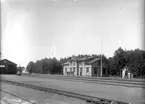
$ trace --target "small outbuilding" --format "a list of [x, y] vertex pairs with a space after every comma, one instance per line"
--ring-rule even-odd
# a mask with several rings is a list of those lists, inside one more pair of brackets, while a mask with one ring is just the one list
[[131, 72], [127, 66], [125, 66], [122, 70], [122, 78], [127, 79], [133, 78], [133, 73], [131, 73]]
[[0, 74], [16, 74], [17, 70], [17, 64], [9, 60], [5, 59], [1, 60], [0, 61]]

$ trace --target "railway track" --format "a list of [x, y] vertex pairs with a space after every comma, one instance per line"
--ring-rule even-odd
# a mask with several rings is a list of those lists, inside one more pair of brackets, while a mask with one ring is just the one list
[[1, 94], [0, 101], [1, 99], [1, 104], [37, 104], [24, 98], [18, 96], [10, 93], [6, 91], [2, 90], [0, 90]]
[[[12, 84], [19, 86], [20, 86], [33, 89], [47, 92], [54, 93], [61, 95], [62, 95], [75, 98], [85, 100], [86, 102], [90, 102], [92, 104], [130, 104], [128, 103], [117, 101], [115, 101], [108, 99], [101, 98], [92, 96], [85, 95], [77, 93], [70, 92], [66, 91], [58, 90], [56, 89], [43, 87], [34, 85], [26, 84], [18, 82], [11, 81], [5, 80], [1, 80], [4, 82]], [[33, 103], [29, 101], [31, 104], [36, 104], [34, 103]], [[112, 102], [116, 102], [117, 103], [112, 103]], [[22, 100], [26, 100], [26, 101], [28, 100], [24, 99]]]
[[29, 75], [23, 75], [26, 76], [35, 77], [44, 78], [48, 78], [60, 80], [64, 80], [75, 81], [80, 81], [90, 83], [97, 83], [101, 84], [116, 85], [130, 87], [138, 87], [145, 88], [145, 80], [143, 79], [139, 80], [141, 79], [125, 79], [113, 78], [105, 77], [107, 78], [103, 77], [86, 77], [70, 76], [64, 76], [56, 75], [40, 74], [36, 74], [32, 75], [28, 74]]

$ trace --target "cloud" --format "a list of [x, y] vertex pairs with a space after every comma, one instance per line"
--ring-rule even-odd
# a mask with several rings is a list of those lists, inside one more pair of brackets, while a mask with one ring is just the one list
[[5, 0], [1, 0], [1, 3], [5, 2]]

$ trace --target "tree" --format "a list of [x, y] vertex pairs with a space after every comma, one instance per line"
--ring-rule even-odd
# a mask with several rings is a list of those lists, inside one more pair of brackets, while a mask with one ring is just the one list
[[51, 72], [52, 68], [52, 60], [49, 58], [50, 59], [46, 58], [42, 60], [42, 72], [43, 74], [47, 74]]
[[133, 50], [127, 51], [126, 55], [127, 65], [129, 67], [130, 71], [136, 75], [136, 77], [143, 77], [144, 76], [144, 72], [145, 68], [144, 70], [145, 56], [145, 51], [137, 49]]
[[61, 74], [62, 72], [62, 66], [60, 62], [55, 58], [53, 58], [52, 61], [52, 70], [50, 71], [52, 75], [53, 74]]
[[145, 78], [145, 58], [142, 62], [141, 71], [140, 71], [142, 78]]
[[35, 64], [35, 69], [36, 71], [34, 72], [38, 73], [42, 73], [42, 61], [41, 60], [37, 60]]
[[[131, 50], [124, 50], [120, 47], [114, 52], [114, 56], [112, 57], [106, 58], [105, 55], [102, 55], [102, 59], [105, 64], [105, 65], [108, 70], [109, 74], [114, 75], [121, 75], [122, 70], [121, 70], [124, 66], [128, 66], [130, 71], [135, 74], [139, 77], [144, 77], [145, 75], [145, 51], [139, 49]], [[49, 73], [54, 74], [58, 74], [62, 73], [62, 64], [70, 60], [73, 56], [69, 56], [71, 57], [60, 58], [62, 59], [58, 60], [55, 58], [46, 58], [39, 60], [38, 59], [35, 63], [31, 61], [30, 61], [27, 66], [27, 71], [31, 73], [33, 72], [37, 73], [41, 73], [45, 74]], [[100, 58], [101, 56], [96, 54], [88, 55], [83, 55], [81, 54], [77, 56], [74, 56], [76, 59], [76, 61], [79, 61], [78, 58], [87, 58], [91, 56], [91, 57], [96, 58]], [[77, 63], [77, 67], [78, 69], [78, 65]]]
[[35, 72], [35, 66], [34, 62], [30, 61], [27, 66], [26, 70], [28, 71], [26, 72], [33, 73]]
[[108, 60], [108, 73], [111, 75], [116, 75], [117, 73], [117, 65], [116, 67], [115, 62], [113, 58], [111, 57], [109, 57]]
[[133, 74], [138, 76], [139, 75], [140, 65], [138, 60], [134, 60], [130, 61], [127, 65], [129, 68], [131, 72], [132, 74], [133, 72]]
[[121, 70], [126, 64], [125, 52], [121, 47], [119, 48], [115, 51], [115, 52], [113, 57], [115, 65], [116, 65], [117, 70], [117, 74], [121, 76]]

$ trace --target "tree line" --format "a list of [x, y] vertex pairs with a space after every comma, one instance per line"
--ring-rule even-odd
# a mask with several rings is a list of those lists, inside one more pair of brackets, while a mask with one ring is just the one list
[[[121, 70], [126, 66], [128, 67], [131, 72], [136, 76], [134, 77], [145, 77], [145, 51], [143, 50], [138, 49], [132, 50], [125, 50], [120, 47], [115, 51], [113, 56], [108, 58], [104, 55], [102, 55], [102, 60], [104, 61], [106, 66], [108, 70], [108, 74], [111, 75], [117, 76], [121, 76]], [[46, 73], [55, 74], [62, 74], [63, 68], [62, 63], [64, 63], [71, 59], [74, 56], [69, 56], [71, 57], [60, 58], [62, 59], [58, 60], [55, 58], [46, 58], [39, 60], [35, 61], [37, 62], [30, 61], [27, 66], [27, 68], [26, 68], [29, 73], [37, 73], [48, 74]], [[76, 57], [80, 58], [89, 57], [91, 56], [95, 58], [100, 58], [101, 56], [101, 55], [93, 54], [91, 55], [77, 55]]]
[[27, 66], [26, 70], [30, 73], [35, 73], [46, 74], [50, 73], [51, 74], [61, 74], [62, 72], [62, 66], [60, 62], [61, 61], [59, 61], [55, 58], [45, 58], [43, 59], [35, 61], [37, 62], [30, 61]]
[[115, 75], [120, 76], [121, 74], [122, 67], [123, 69], [126, 65], [128, 67], [131, 72], [132, 73], [136, 76], [134, 77], [145, 77], [145, 51], [143, 50], [138, 49], [132, 50], [123, 50], [122, 48], [118, 48], [114, 53], [114, 56], [109, 58], [108, 59], [108, 68], [110, 72], [111, 75]]

